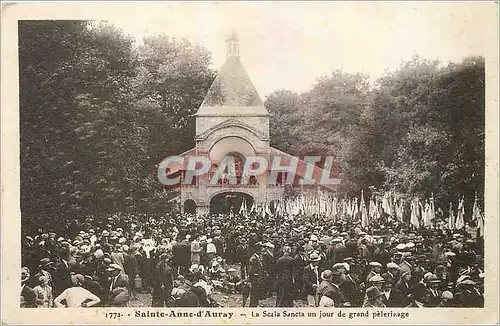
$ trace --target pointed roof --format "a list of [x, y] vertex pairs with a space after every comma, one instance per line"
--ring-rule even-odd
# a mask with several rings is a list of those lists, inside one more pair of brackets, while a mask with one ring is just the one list
[[269, 115], [261, 99], [240, 60], [239, 54], [238, 39], [233, 34], [226, 40], [228, 48], [228, 56], [226, 61], [220, 69], [219, 73], [210, 88], [205, 98], [196, 115]]

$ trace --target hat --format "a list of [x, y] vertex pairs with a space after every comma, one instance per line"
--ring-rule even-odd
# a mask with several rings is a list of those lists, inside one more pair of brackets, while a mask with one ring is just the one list
[[318, 237], [317, 236], [313, 234], [313, 235], [310, 236], [310, 241], [318, 241]]
[[321, 259], [321, 257], [315, 252], [314, 252], [310, 254], [309, 261], [313, 262], [320, 261]]
[[334, 269], [345, 268], [345, 267], [344, 263], [336, 263], [332, 266], [332, 270]]
[[85, 234], [85, 231], [81, 230], [81, 232], [80, 230], [78, 234], [81, 235]]
[[387, 268], [390, 269], [398, 269], [398, 270], [400, 269], [399, 265], [395, 264], [397, 263], [390, 262], [387, 264]]
[[56, 237], [56, 233], [52, 232], [49, 232], [49, 237]]
[[82, 243], [78, 240], [74, 240], [73, 243], [74, 246], [77, 246], [81, 244]]
[[109, 232], [106, 230], [105, 229], [102, 233], [102, 236], [109, 236]]
[[226, 271], [229, 272], [235, 272], [236, 270], [234, 268], [230, 268]]
[[459, 276], [456, 282], [457, 285], [462, 283], [466, 280], [471, 278], [470, 277], [469, 275], [462, 275], [460, 276]]
[[453, 295], [452, 292], [448, 291], [444, 291], [441, 295], [441, 298], [444, 299], [451, 299], [449, 300], [453, 299]]
[[415, 248], [415, 243], [411, 242], [407, 242], [409, 243], [406, 243], [405, 247], [409, 249], [413, 248], [414, 246]]
[[40, 260], [40, 267], [42, 267], [47, 266], [52, 264], [52, 263], [49, 258], [44, 258]]
[[346, 232], [342, 232], [341, 231], [340, 236], [348, 236], [348, 233]]
[[439, 283], [441, 282], [437, 277], [435, 274], [431, 274], [424, 278], [424, 282], [427, 283]]
[[332, 278], [332, 274], [333, 276], [332, 270], [324, 270], [321, 274], [321, 276], [320, 276], [322, 280], [331, 280]]
[[372, 267], [382, 267], [382, 264], [378, 263], [380, 262], [373, 261], [369, 263], [369, 266]]
[[353, 260], [353, 257], [346, 257], [346, 259], [345, 257], [343, 261], [348, 263]]
[[76, 274], [71, 276], [71, 280], [74, 286], [75, 285], [81, 285], [84, 281], [84, 276], [80, 274]]
[[474, 281], [470, 279], [467, 279], [462, 282], [461, 283], [461, 284], [468, 285], [476, 285], [476, 281], [475, 283]]
[[200, 241], [203, 241], [207, 240], [207, 236], [204, 235], [200, 237]]
[[29, 280], [30, 278], [30, 274], [28, 269], [24, 267], [21, 270], [21, 282], [23, 283]]
[[444, 253], [445, 257], [454, 257], [457, 255], [453, 252], [446, 252]]
[[92, 234], [96, 232], [92, 229], [91, 229], [87, 232]]
[[404, 250], [406, 247], [406, 245], [401, 243], [402, 244], [398, 244], [396, 247], [397, 250]]
[[59, 237], [57, 240], [57, 242], [61, 242], [65, 240], [63, 237]]
[[275, 247], [272, 243], [268, 242], [264, 244], [266, 247], [271, 248], [271, 249]]
[[380, 291], [377, 287], [373, 286], [371, 287], [370, 287], [366, 290], [366, 294], [368, 298], [368, 300], [373, 300], [385, 294], [381, 292]]
[[369, 282], [374, 283], [380, 282], [384, 282], [385, 281], [384, 278], [383, 278], [379, 275], [374, 275], [376, 276], [372, 276], [369, 280]]
[[119, 238], [119, 241], [117, 241], [121, 244], [124, 244], [126, 241], [127, 240], [123, 237]]
[[120, 265], [116, 264], [110, 264], [108, 268], [105, 270], [108, 272], [119, 270], [122, 270], [122, 267]]

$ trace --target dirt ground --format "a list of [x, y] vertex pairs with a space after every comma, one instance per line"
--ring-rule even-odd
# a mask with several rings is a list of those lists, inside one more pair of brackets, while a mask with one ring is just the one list
[[[242, 302], [242, 294], [228, 294], [215, 290], [211, 297], [215, 300], [223, 307], [243, 307]], [[130, 299], [128, 306], [131, 307], [151, 307], [151, 294], [147, 293], [139, 293], [136, 299]], [[276, 294], [274, 293], [272, 297], [266, 299], [259, 302], [261, 307], [274, 307], [276, 300]], [[294, 300], [294, 307], [302, 307], [307, 306], [307, 302], [299, 300]], [[236, 269], [236, 273], [240, 274], [240, 270], [238, 265], [228, 265], [227, 268], [231, 267]], [[250, 299], [247, 299], [246, 306], [248, 307]]]

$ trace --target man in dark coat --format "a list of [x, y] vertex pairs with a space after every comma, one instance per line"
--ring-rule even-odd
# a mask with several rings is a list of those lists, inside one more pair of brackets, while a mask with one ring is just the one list
[[249, 279], [251, 288], [250, 291], [250, 307], [257, 307], [261, 298], [262, 300], [263, 293], [264, 277], [264, 273], [261, 255], [261, 253], [263, 250], [263, 244], [259, 242], [254, 245], [254, 251], [253, 255], [249, 258]]
[[351, 303], [347, 301], [345, 296], [339, 286], [343, 281], [342, 272], [338, 269], [332, 269], [332, 281], [331, 283], [332, 287], [329, 287], [328, 290], [323, 293], [324, 296], [328, 297], [333, 300], [335, 307], [349, 307]]
[[69, 253], [67, 250], [61, 251], [61, 259], [57, 264], [53, 275], [54, 289], [54, 297], [56, 297], [68, 288], [72, 286], [72, 282], [71, 280], [69, 267], [67, 259], [68, 259]]
[[302, 243], [299, 243], [296, 249], [296, 254], [294, 258], [294, 272], [295, 288], [295, 292], [301, 300], [306, 298], [303, 292], [304, 269], [308, 264], [308, 260], [304, 252], [304, 249]]
[[393, 289], [391, 295], [395, 297], [388, 299], [392, 302], [397, 303], [397, 307], [405, 307], [409, 305], [411, 301], [411, 295], [412, 291], [410, 285], [411, 273], [407, 272], [403, 272], [399, 281], [395, 285]]
[[320, 274], [318, 266], [318, 263], [321, 259], [316, 252], [311, 253], [309, 258], [310, 264], [305, 267], [304, 272], [303, 292], [307, 297], [308, 305], [311, 307], [316, 307], [318, 304], [317, 291], [317, 287], [319, 284], [320, 278]]
[[290, 255], [291, 249], [288, 245], [283, 248], [283, 256], [278, 259], [275, 266], [276, 288], [277, 296], [276, 303], [276, 307], [293, 307], [294, 283], [294, 259]]
[[248, 272], [248, 261], [249, 263], [250, 254], [248, 246], [244, 237], [240, 237], [239, 239], [239, 243], [236, 248], [235, 259], [236, 262], [240, 264], [241, 270], [241, 275], [242, 279], [245, 279]]
[[154, 274], [153, 285], [152, 305], [155, 307], [163, 307], [169, 299], [172, 292], [174, 275], [172, 267], [170, 265], [170, 258], [169, 254], [165, 253], [160, 256], [160, 260], [156, 266]]
[[[346, 300], [351, 303], [351, 306], [356, 307], [360, 307], [362, 303], [363, 296], [362, 291], [354, 278], [350, 274], [350, 265], [346, 262], [342, 263], [338, 263], [335, 265], [333, 269], [337, 269], [341, 271], [343, 275], [342, 278], [342, 282], [338, 285], [344, 295]], [[338, 268], [341, 266], [343, 268]], [[335, 266], [338, 266], [337, 268]]]

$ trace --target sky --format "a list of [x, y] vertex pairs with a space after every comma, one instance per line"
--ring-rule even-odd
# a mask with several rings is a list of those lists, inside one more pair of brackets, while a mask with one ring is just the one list
[[394, 71], [404, 60], [410, 60], [415, 54], [428, 59], [438, 59], [443, 62], [457, 62], [470, 55], [484, 55], [494, 36], [491, 30], [486, 30], [483, 22], [495, 15], [496, 7], [485, 2], [308, 2], [175, 2], [152, 5], [147, 4], [126, 8], [106, 20], [136, 38], [138, 45], [146, 35], [163, 34], [178, 38], [186, 38], [194, 43], [200, 43], [212, 53], [213, 68], [218, 69], [226, 58], [225, 39], [232, 29], [240, 36], [240, 58], [262, 98], [277, 89], [287, 89], [297, 92], [307, 92], [318, 78], [339, 69], [345, 72], [367, 74], [372, 81], [381, 76], [387, 71]]

